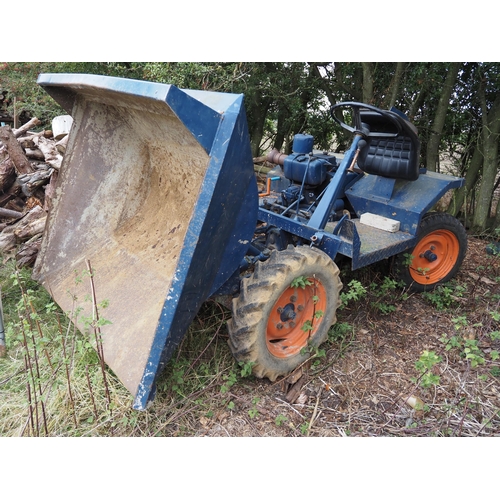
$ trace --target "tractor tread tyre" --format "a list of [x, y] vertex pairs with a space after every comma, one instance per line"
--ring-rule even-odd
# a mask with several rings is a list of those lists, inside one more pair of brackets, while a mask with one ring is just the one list
[[[410, 291], [419, 292], [430, 291], [454, 278], [458, 272], [467, 252], [467, 233], [462, 224], [454, 216], [444, 213], [432, 212], [424, 215], [420, 223], [415, 246], [410, 250], [397, 255], [395, 259], [395, 273], [397, 278], [403, 281]], [[438, 256], [436, 262], [429, 262], [422, 258], [424, 250], [430, 250]], [[408, 254], [413, 255], [411, 266], [408, 262]]]
[[[288, 374], [310, 357], [309, 349], [303, 349], [309, 344], [313, 347], [317, 347], [327, 339], [329, 329], [336, 321], [336, 311], [340, 303], [340, 291], [342, 287], [337, 266], [327, 254], [316, 248], [305, 246], [289, 247], [282, 251], [273, 251], [268, 260], [256, 264], [254, 272], [248, 277], [242, 279], [240, 295], [232, 300], [232, 318], [228, 321], [229, 345], [235, 359], [242, 363], [252, 362], [252, 373], [259, 378], [267, 378], [273, 382], [280, 376]], [[304, 292], [296, 288], [289, 288], [293, 280], [301, 277], [305, 277], [315, 282], [314, 292], [321, 290], [323, 314], [317, 323], [309, 338], [304, 339], [303, 329], [298, 330], [305, 320], [305, 315], [296, 322], [293, 345], [285, 347], [282, 352], [276, 352], [276, 344], [282, 340], [270, 339], [269, 332], [279, 333], [272, 320], [281, 301], [288, 300], [289, 295], [295, 293], [300, 297]], [[300, 310], [306, 310], [311, 315], [311, 297]], [[292, 329], [287, 330], [289, 334], [292, 338]], [[314, 296], [315, 302], [319, 298]]]

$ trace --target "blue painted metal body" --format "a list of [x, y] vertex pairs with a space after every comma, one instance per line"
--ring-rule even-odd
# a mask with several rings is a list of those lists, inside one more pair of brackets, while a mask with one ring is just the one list
[[[314, 245], [323, 250], [334, 260], [338, 253], [350, 258], [353, 270], [369, 265], [410, 249], [415, 245], [417, 230], [422, 218], [448, 190], [461, 187], [465, 180], [461, 178], [422, 170], [417, 180], [411, 181], [357, 173], [351, 171], [362, 136], [357, 134], [339, 166], [331, 176], [312, 215], [308, 218], [293, 217], [294, 210], [286, 210], [286, 216], [271, 211], [262, 205], [259, 209], [259, 220], [282, 230], [298, 238], [304, 244]], [[400, 222], [400, 230], [394, 233], [360, 224], [359, 217], [368, 212]], [[336, 204], [347, 199], [355, 213], [355, 218], [343, 217], [340, 221], [328, 222], [336, 208]], [[318, 158], [311, 157], [310, 163], [326, 161]], [[306, 169], [301, 169], [305, 178], [310, 178]], [[295, 173], [295, 178], [301, 177]]]

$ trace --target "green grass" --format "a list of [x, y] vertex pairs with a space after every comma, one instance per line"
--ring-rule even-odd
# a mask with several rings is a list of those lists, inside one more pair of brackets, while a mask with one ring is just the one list
[[109, 369], [102, 369], [99, 357], [88, 338], [75, 328], [69, 317], [62, 312], [43, 288], [31, 279], [29, 269], [17, 270], [13, 261], [8, 261], [2, 267], [0, 272], [6, 339], [6, 356], [0, 359], [0, 436], [109, 436], [192, 435], [199, 416], [211, 413], [217, 406], [226, 407], [232, 396], [220, 390], [230, 380], [238, 380], [244, 370], [237, 366], [221, 333], [227, 312], [215, 301], [205, 304], [158, 381], [158, 391], [154, 406], [146, 412], [138, 412], [132, 409], [132, 396]]

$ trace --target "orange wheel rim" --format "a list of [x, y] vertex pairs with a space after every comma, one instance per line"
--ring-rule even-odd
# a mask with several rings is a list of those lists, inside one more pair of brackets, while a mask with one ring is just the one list
[[453, 268], [458, 259], [460, 248], [459, 242], [455, 234], [448, 230], [437, 230], [423, 237], [412, 252], [412, 260], [409, 271], [412, 278], [417, 284], [428, 285], [435, 284], [446, 277]]
[[327, 296], [324, 286], [316, 278], [308, 278], [309, 285], [304, 288], [298, 287], [290, 287], [285, 290], [272, 307], [267, 323], [266, 334], [267, 347], [271, 354], [280, 358], [287, 358], [300, 352], [307, 344], [309, 339], [315, 335], [323, 320], [327, 305]]

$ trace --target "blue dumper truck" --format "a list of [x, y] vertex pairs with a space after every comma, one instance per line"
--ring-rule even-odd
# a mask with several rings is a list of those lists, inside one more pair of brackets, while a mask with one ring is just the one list
[[108, 302], [101, 334], [103, 359], [134, 397], [133, 407], [142, 411], [155, 397], [155, 381], [207, 298], [229, 297], [233, 314], [228, 322], [229, 344], [235, 359], [252, 364], [254, 376], [275, 379], [288, 374], [307, 359], [307, 345], [320, 346], [335, 322], [342, 284], [338, 264], [340, 258], [349, 259], [353, 270], [392, 258], [399, 279], [413, 291], [428, 290], [455, 277], [465, 255], [467, 243], [465, 229], [455, 217], [431, 209], [448, 190], [463, 186], [463, 179], [420, 169], [420, 143], [416, 128], [397, 110], [384, 110], [359, 102], [341, 102], [331, 108], [332, 119], [352, 134], [351, 145], [340, 160], [336, 155], [314, 150], [314, 137], [304, 134], [295, 136], [291, 155], [272, 151], [267, 158], [275, 165], [264, 186], [259, 187], [252, 158], [243, 95], [180, 89], [172, 85], [95, 75], [73, 74], [41, 74], [37, 82], [74, 118], [53, 204], [48, 216], [42, 245], [34, 269], [34, 277], [41, 282], [64, 311], [79, 310], [72, 319], [84, 331], [84, 319], [95, 315], [95, 303], [84, 301], [78, 278], [91, 268], [95, 296]]

